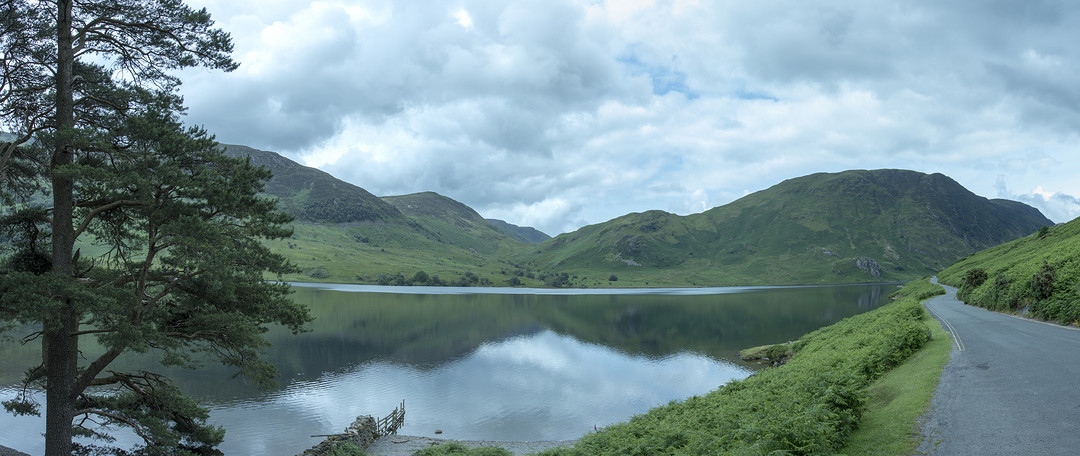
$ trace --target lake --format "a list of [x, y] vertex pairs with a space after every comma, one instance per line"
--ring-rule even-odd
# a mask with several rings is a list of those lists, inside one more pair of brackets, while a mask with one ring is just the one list
[[[671, 401], [707, 393], [734, 379], [743, 379], [761, 366], [737, 360], [738, 349], [792, 340], [812, 330], [885, 304], [896, 284], [798, 287], [745, 287], [684, 289], [560, 290], [400, 287], [310, 284], [295, 284], [294, 299], [308, 305], [316, 317], [309, 332], [296, 337], [278, 327], [267, 335], [273, 345], [266, 354], [282, 373], [279, 388], [264, 392], [232, 376], [233, 371], [213, 364], [199, 370], [163, 369], [188, 394], [202, 399], [212, 412], [212, 421], [228, 429], [222, 449], [226, 454], [294, 455], [319, 442], [310, 435], [338, 433], [359, 415], [385, 416], [404, 400], [407, 412], [401, 433], [457, 439], [512, 440], [569, 440]], [[43, 418], [16, 418], [0, 414], [0, 443], [35, 455], [43, 452]], [[0, 345], [0, 398], [9, 399], [21, 373], [40, 356], [34, 349], [3, 340]], [[158, 369], [148, 357], [130, 357], [118, 360], [120, 367]], [[122, 442], [133, 442], [131, 435], [117, 434]]]

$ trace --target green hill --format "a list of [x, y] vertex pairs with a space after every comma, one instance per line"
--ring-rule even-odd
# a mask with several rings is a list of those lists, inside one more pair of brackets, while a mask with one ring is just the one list
[[630, 214], [555, 237], [516, 258], [540, 270], [555, 269], [598, 277], [616, 276], [621, 283], [697, 285], [734, 284], [808, 284], [906, 280], [931, 274], [967, 255], [1028, 234], [1051, 222], [1035, 209], [1018, 202], [980, 198], [944, 175], [901, 170], [857, 170], [838, 173], [820, 173], [789, 180], [703, 213], [683, 216], [657, 211]]
[[961, 260], [937, 274], [942, 282], [960, 288], [958, 297], [968, 303], [993, 310], [1018, 313], [1063, 324], [1080, 325], [1080, 218], [1066, 223], [1041, 230], [1030, 236], [984, 250]]

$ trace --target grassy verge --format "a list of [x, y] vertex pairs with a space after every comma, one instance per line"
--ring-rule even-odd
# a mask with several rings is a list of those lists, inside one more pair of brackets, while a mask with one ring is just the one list
[[952, 342], [938, 321], [926, 315], [922, 321], [933, 330], [933, 339], [906, 361], [890, 371], [868, 388], [868, 397], [865, 412], [856, 431], [852, 433], [850, 442], [840, 452], [850, 456], [869, 455], [898, 455], [911, 454], [919, 443], [917, 432], [917, 420], [927, 410], [943, 369], [948, 360]]

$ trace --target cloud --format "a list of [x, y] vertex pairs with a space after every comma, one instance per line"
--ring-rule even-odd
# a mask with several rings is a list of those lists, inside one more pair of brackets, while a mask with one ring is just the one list
[[1039, 186], [1024, 194], [1017, 194], [1010, 191], [1004, 175], [999, 175], [995, 183], [998, 197], [1019, 201], [1037, 208], [1048, 218], [1057, 223], [1069, 222], [1080, 216], [1080, 198], [1064, 193], [1048, 191]]
[[[203, 0], [220, 24], [234, 34], [241, 69], [226, 75], [198, 70], [183, 74], [191, 122], [204, 124], [222, 140], [282, 152], [381, 195], [435, 191], [468, 204], [483, 214], [556, 234], [632, 212], [660, 209], [689, 214], [800, 175], [857, 168], [903, 168], [948, 174], [978, 194], [992, 195], [999, 173], [1015, 188], [1052, 188], [1055, 195], [1080, 195], [1072, 170], [1079, 168], [1080, 86], [1072, 82], [1080, 69], [1080, 49], [1070, 43], [1080, 20], [1080, 5], [1055, 1], [933, 2], [925, 1], [864, 4], [829, 0], [819, 2], [581, 1], [425, 1], [328, 0], [308, 3]], [[1067, 196], [1040, 197], [1055, 207], [1069, 208]]]

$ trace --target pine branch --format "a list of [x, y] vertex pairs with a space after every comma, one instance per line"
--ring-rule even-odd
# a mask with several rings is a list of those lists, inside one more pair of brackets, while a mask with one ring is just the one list
[[74, 237], [77, 238], [85, 231], [93, 220], [100, 214], [106, 211], [114, 209], [122, 206], [131, 207], [142, 206], [144, 203], [140, 201], [124, 200], [118, 200], [111, 203], [100, 206], [94, 209], [88, 214], [84, 218], [77, 229], [75, 231]]

